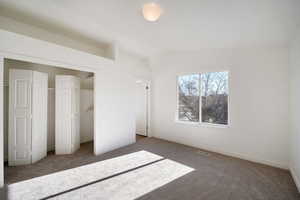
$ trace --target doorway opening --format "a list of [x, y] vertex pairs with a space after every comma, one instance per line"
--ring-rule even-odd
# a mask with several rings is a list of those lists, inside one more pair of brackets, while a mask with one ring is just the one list
[[[82, 71], [10, 59], [4, 59], [4, 167], [5, 184], [9, 184], [53, 173], [73, 167], [83, 159], [94, 156], [94, 73], [85, 71]], [[58, 146], [68, 146], [69, 143], [71, 148], [70, 152], [59, 153]], [[57, 124], [63, 120], [65, 127], [65, 131], [60, 129], [59, 136]], [[63, 118], [64, 108], [69, 108], [69, 112], [65, 116], [70, 116], [69, 120]], [[63, 90], [59, 90], [59, 84], [69, 88]], [[58, 82], [59, 79], [63, 79], [63, 84]], [[75, 86], [77, 81], [78, 87]]]
[[138, 80], [136, 82], [136, 140], [138, 141], [146, 137], [149, 137], [150, 113], [149, 111], [150, 109], [150, 81]]

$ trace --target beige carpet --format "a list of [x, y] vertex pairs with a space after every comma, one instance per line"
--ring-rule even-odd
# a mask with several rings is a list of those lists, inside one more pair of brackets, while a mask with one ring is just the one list
[[103, 161], [102, 161], [63, 171], [8, 185], [7, 190], [7, 198], [10, 200], [17, 200], [26, 199], [30, 200], [37, 199], [113, 199], [117, 200], [120, 199], [126, 200], [135, 199], [144, 195], [194, 170], [193, 169], [176, 162], [164, 158], [155, 154], [145, 151], [139, 151]]
[[[299, 194], [289, 172], [288, 171], [208, 152], [202, 152], [197, 149], [182, 145], [151, 138], [145, 138], [134, 144], [100, 156], [93, 156], [90, 143], [85, 145], [81, 150], [70, 156], [58, 156], [52, 155], [34, 165], [14, 168], [6, 167], [5, 174], [7, 179], [6, 198], [15, 199], [88, 199], [171, 199], [236, 200], [252, 199], [289, 200], [300, 199]], [[35, 176], [35, 179], [27, 179]]]

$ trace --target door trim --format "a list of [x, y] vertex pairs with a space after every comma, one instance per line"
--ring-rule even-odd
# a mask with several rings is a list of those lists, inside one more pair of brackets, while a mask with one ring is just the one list
[[3, 103], [4, 97], [4, 61], [4, 57], [0, 55], [0, 119], [3, 119], [1, 120], [0, 121], [0, 148], [3, 152], [1, 153], [0, 154], [0, 188], [4, 186], [4, 134], [3, 135], [4, 131], [4, 101]]
[[151, 110], [151, 81], [145, 80], [139, 80], [135, 82], [138, 84], [144, 83], [145, 85], [146, 88], [147, 86], [146, 93], [146, 135], [144, 135], [136, 133], [136, 135], [139, 135], [147, 137], [152, 137], [150, 125], [151, 115], [150, 108]]

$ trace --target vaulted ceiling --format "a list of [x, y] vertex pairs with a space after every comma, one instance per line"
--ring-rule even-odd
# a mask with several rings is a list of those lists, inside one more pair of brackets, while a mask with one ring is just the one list
[[21, 20], [25, 20], [63, 34], [66, 32], [80, 35], [101, 45], [112, 42], [118, 42], [122, 46], [135, 53], [147, 56], [153, 55], [168, 51], [193, 51], [205, 48], [226, 48], [280, 46], [288, 45], [294, 34], [300, 22], [300, 0], [294, 0], [174, 0], [153, 0], [160, 4], [165, 12], [159, 21], [152, 23], [144, 20], [141, 13], [142, 5], [149, 1], [141, 0], [91, 0], [87, 1], [79, 0], [32, 0], [28, 1], [12, 0], [0, 0], [1, 13]]

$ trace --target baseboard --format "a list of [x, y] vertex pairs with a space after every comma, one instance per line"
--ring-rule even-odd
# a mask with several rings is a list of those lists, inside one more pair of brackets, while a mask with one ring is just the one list
[[228, 156], [237, 158], [250, 161], [253, 162], [262, 164], [278, 168], [286, 170], [288, 170], [290, 169], [288, 165], [284, 165], [280, 163], [277, 163], [273, 161], [262, 159], [254, 158], [250, 156], [241, 154], [242, 153], [231, 152], [225, 151], [215, 147], [210, 146], [212, 145], [202, 144], [204, 143], [197, 145], [197, 146], [172, 140], [167, 139], [162, 137], [154, 136], [156, 138], [161, 139], [172, 142], [178, 143], [196, 148], [197, 148], [213, 152]]
[[[50, 152], [56, 151], [55, 150], [55, 146], [52, 146], [48, 148], [47, 146], [47, 153]], [[93, 142], [93, 139], [90, 140], [82, 141], [81, 140], [80, 145], [83, 144], [91, 142]]]
[[144, 137], [149, 137], [147, 135], [143, 135], [143, 134], [136, 133], [136, 135]]
[[292, 167], [290, 167], [290, 171], [296, 185], [299, 192], [300, 194], [300, 179], [296, 172], [296, 170]]
[[[214, 152], [229, 156], [245, 160], [266, 165], [273, 167], [280, 168], [280, 169], [289, 170], [289, 169], [288, 165], [284, 165], [280, 163], [276, 163], [276, 162], [264, 159], [254, 158], [250, 156], [241, 154], [240, 153], [230, 152], [219, 150], [217, 150]], [[213, 148], [212, 151], [214, 151]]]

